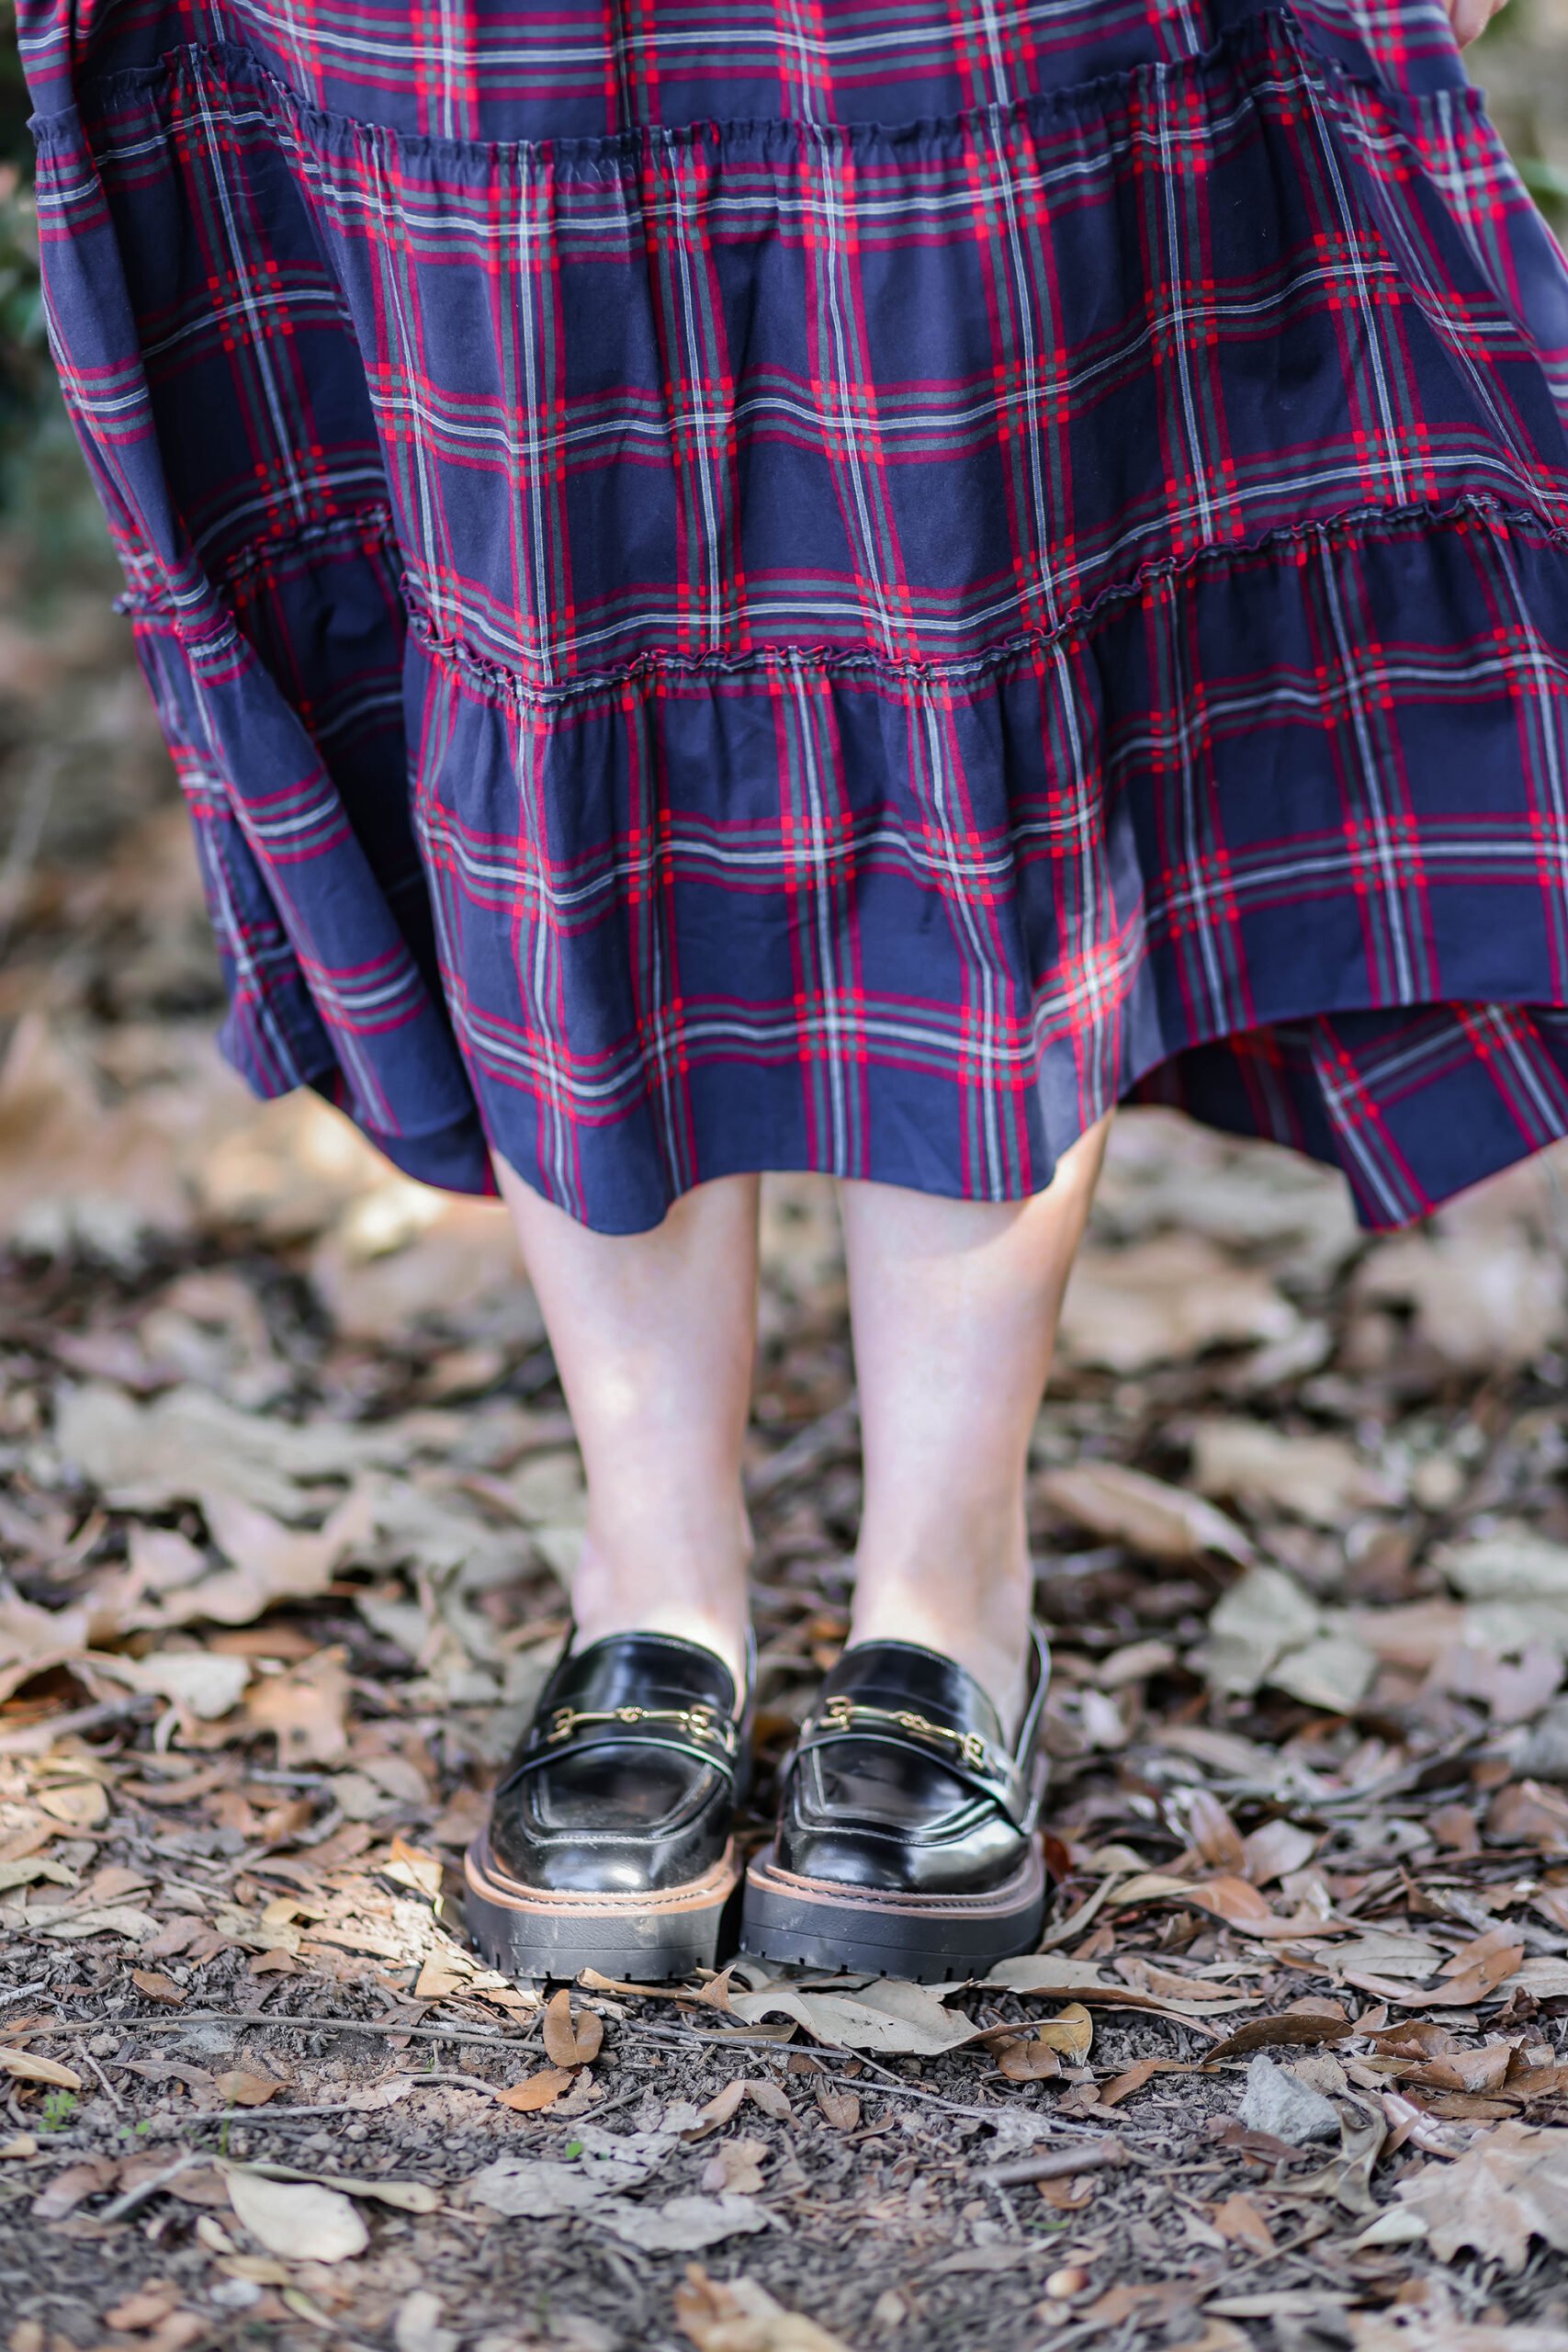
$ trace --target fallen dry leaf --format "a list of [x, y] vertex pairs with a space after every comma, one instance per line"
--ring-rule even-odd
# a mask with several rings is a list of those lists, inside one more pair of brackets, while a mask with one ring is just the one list
[[51, 1251], [78, 1239], [111, 1261], [133, 1258], [138, 1236], [148, 1227], [178, 1234], [189, 1224], [189, 1200], [178, 1169], [177, 1125], [141, 1099], [111, 1104], [102, 1101], [88, 1058], [39, 1012], [28, 1010], [16, 1024], [0, 1072], [0, 1231], [26, 1246]]
[[1165, 1872], [1148, 1872], [1129, 1880], [1116, 1889], [1110, 1900], [1118, 1909], [1159, 1901], [1186, 1903], [1210, 1913], [1248, 1936], [1275, 1939], [1293, 1939], [1321, 1928], [1322, 1922], [1314, 1917], [1283, 1917], [1276, 1913], [1258, 1888], [1247, 1880], [1224, 1874], [1202, 1881], [1187, 1881]]
[[177, 2007], [184, 2005], [188, 1997], [187, 1992], [164, 1973], [156, 1970], [140, 1968], [131, 1970], [131, 1980], [145, 1997], [165, 2006]]
[[827, 2077], [818, 2077], [816, 2086], [817, 2102], [826, 2122], [834, 2130], [844, 2132], [852, 2132], [858, 2127], [861, 2116], [861, 2103], [858, 2094], [852, 2088], [833, 2086]]
[[[996, 1963], [982, 1982], [1004, 1986], [1021, 1995], [1078, 2002], [1088, 2006], [1149, 2009], [1191, 2019], [1201, 2019], [1226, 2015], [1248, 2005], [1245, 1996], [1218, 1993], [1212, 1996], [1183, 1997], [1155, 1992], [1105, 1976], [1097, 1967], [1082, 1960], [1045, 1953], [1011, 1958]], [[1168, 1884], [1192, 1894], [1185, 1882], [1170, 1880]]]
[[1081, 2064], [1088, 2056], [1092, 2043], [1094, 2028], [1089, 2011], [1080, 2002], [1071, 2002], [1062, 2008], [1055, 2018], [1040, 2023], [1035, 2029], [1035, 2038], [1047, 2048], [1054, 2050], [1075, 2064]]
[[750, 2023], [778, 2014], [793, 2017], [818, 2043], [848, 2049], [915, 2055], [935, 2055], [976, 2039], [976, 2030], [967, 2017], [947, 2010], [937, 1996], [926, 1987], [889, 1979], [870, 1984], [855, 1995], [802, 1990], [779, 1983], [750, 1992], [731, 1992], [730, 2006], [735, 2014]]
[[288, 1768], [333, 1763], [345, 1752], [348, 1744], [345, 1717], [350, 1692], [342, 1648], [335, 1646], [322, 1650], [288, 1672], [265, 1679], [253, 1689], [246, 1701], [246, 1720], [253, 1729], [276, 1736], [280, 1766]]
[[93, 1621], [86, 1608], [51, 1610], [39, 1607], [10, 1589], [0, 1576], [0, 1699], [47, 1666], [88, 1648]]
[[287, 2172], [289, 2178], [341, 2192], [351, 2197], [383, 2203], [396, 2211], [423, 2215], [437, 2211], [441, 2202], [440, 2192], [428, 2183], [410, 2178], [341, 2174], [336, 2172], [306, 2172], [275, 2164], [270, 2169], [276, 2176]]
[[217, 2075], [214, 2079], [214, 2089], [226, 2103], [250, 2108], [264, 2105], [288, 2087], [285, 2082], [272, 2077], [265, 2077], [242, 2069]]
[[1185, 2073], [1196, 2071], [1196, 2065], [1189, 2062], [1160, 2059], [1145, 2059], [1100, 2085], [1098, 2103], [1100, 2107], [1114, 2107], [1145, 2087], [1156, 2075], [1167, 2073]]
[[670, 2152], [660, 2135], [626, 2135], [617, 2144], [619, 2153], [603, 2153], [610, 2135], [596, 2139], [584, 2130], [579, 2157], [569, 2162], [531, 2157], [498, 2159], [469, 2178], [467, 2187], [468, 2197], [494, 2211], [516, 2219], [542, 2220], [594, 2210], [625, 2188], [641, 2187], [650, 2180]]
[[47, 2221], [62, 2218], [74, 2211], [86, 2198], [99, 2194], [116, 2181], [120, 2168], [117, 2159], [100, 2157], [64, 2166], [33, 2201], [31, 2210], [35, 2218]]
[[745, 2078], [743, 2086], [747, 2098], [761, 2111], [779, 2120], [792, 2120], [793, 2109], [787, 2094], [778, 2083], [767, 2077]]
[[397, 2352], [456, 2352], [461, 2338], [457, 2331], [441, 2326], [442, 2305], [439, 2298], [429, 2290], [418, 2290], [405, 2297], [398, 2310], [393, 2326], [393, 2340]]
[[368, 2243], [368, 2232], [350, 2198], [312, 2182], [280, 2182], [235, 2165], [225, 2174], [228, 2195], [234, 2212], [247, 2232], [274, 2255], [333, 2264], [360, 2254]]
[[41, 1788], [35, 1792], [33, 1802], [53, 1819], [73, 1829], [95, 1829], [106, 1821], [109, 1808], [107, 1792], [100, 1782], [88, 1777], [62, 1785]]
[[179, 2299], [179, 2289], [169, 2282], [150, 2282], [140, 2290], [110, 2308], [104, 2315], [106, 2324], [114, 2329], [130, 2332], [140, 2332], [152, 2329], [174, 2309]]
[[1562, 1263], [1516, 1233], [1401, 1236], [1378, 1240], [1359, 1272], [1355, 1286], [1359, 1296], [1413, 1307], [1416, 1336], [1455, 1366], [1483, 1370], [1533, 1362], [1562, 1332], [1568, 1303]]
[[1289, 2012], [1250, 2020], [1213, 2045], [1206, 2053], [1204, 2063], [1209, 2064], [1277, 2046], [1317, 2046], [1345, 2039], [1355, 2030], [1348, 2019]]
[[761, 2166], [770, 2152], [764, 2141], [742, 2138], [723, 2143], [708, 2159], [702, 2173], [700, 2185], [705, 2191], [732, 2191], [738, 2194], [757, 2194], [764, 2185]]
[[1264, 1886], [1303, 1867], [1315, 1851], [1319, 1841], [1317, 1833], [1302, 1824], [1280, 1817], [1258, 1826], [1242, 1840], [1241, 1873], [1255, 1885]]
[[698, 2352], [849, 2352], [845, 2345], [805, 2316], [786, 2311], [759, 2284], [743, 2278], [726, 2284], [712, 2279], [699, 2265], [690, 2265], [683, 2283], [675, 2290], [675, 2321]]
[[697, 2122], [683, 2131], [681, 2137], [685, 2141], [693, 2143], [709, 2135], [733, 2119], [744, 2100], [748, 2086], [745, 2078], [735, 2078], [705, 2103], [699, 2110]]
[[1427, 2165], [1417, 2176], [1396, 2184], [1404, 2210], [1421, 2223], [1438, 2258], [1452, 2263], [1467, 2246], [1515, 2274], [1523, 2267], [1532, 2239], [1540, 2238], [1559, 2252], [1568, 2252], [1568, 2130], [1535, 2129], [1515, 2120], [1500, 2121], [1454, 2161]]
[[[513, 1228], [500, 1204], [456, 1197], [411, 1184], [390, 1193], [382, 1180], [358, 1213], [335, 1221], [310, 1261], [311, 1281], [343, 1335], [377, 1341], [400, 1340], [419, 1319], [481, 1317], [483, 1328], [502, 1331], [513, 1346], [526, 1347], [543, 1334], [538, 1309], [522, 1276]], [[389, 1231], [388, 1207], [398, 1213]]]
[[1394, 1504], [1402, 1498], [1398, 1482], [1364, 1463], [1347, 1441], [1336, 1437], [1286, 1433], [1261, 1422], [1234, 1419], [1201, 1419], [1192, 1429], [1193, 1480], [1201, 1494], [1228, 1498], [1245, 1504], [1275, 1508], [1325, 1528], [1339, 1528], [1359, 1510]]
[[1213, 2226], [1227, 2242], [1245, 2245], [1260, 2254], [1267, 2255], [1275, 2252], [1275, 2239], [1262, 2213], [1250, 2198], [1238, 2190], [1210, 2208], [1210, 2218]]
[[1524, 1958], [1525, 1944], [1509, 1928], [1496, 1927], [1475, 1938], [1448, 1958], [1438, 1971], [1439, 1977], [1447, 1980], [1447, 1997], [1467, 2007], [1483, 1998], [1513, 1973]]
[[102, 1935], [117, 1936], [140, 1946], [145, 1944], [159, 1925], [152, 1914], [136, 1905], [113, 1904], [77, 1909], [64, 1907], [29, 1918], [29, 1931], [33, 1936], [64, 1939], [85, 1939]]
[[1438, 2312], [1395, 2304], [1380, 2312], [1349, 2309], [1344, 2314], [1355, 2352], [1568, 2352], [1568, 2327], [1549, 2324], [1464, 2323], [1449, 2312]]
[[1042, 2040], [1009, 2040], [999, 2047], [997, 2062], [998, 2070], [1008, 2081], [1025, 2082], [1055, 2078], [1061, 2073], [1061, 2058], [1057, 2050]]
[[1243, 1871], [1246, 1857], [1242, 1838], [1222, 1803], [1207, 1789], [1198, 1787], [1176, 1792], [1170, 1801], [1170, 1810], [1183, 1822], [1197, 1856], [1212, 1869], [1233, 1872]]
[[1378, 1660], [1361, 1637], [1351, 1611], [1321, 1609], [1284, 1571], [1261, 1564], [1251, 1568], [1221, 1600], [1211, 1614], [1209, 1634], [1197, 1658], [1215, 1690], [1248, 1696], [1265, 1683], [1332, 1713], [1352, 1710], [1367, 1693], [1375, 1674]]
[[250, 1623], [276, 1603], [310, 1598], [326, 1591], [335, 1575], [373, 1532], [375, 1515], [370, 1489], [363, 1485], [354, 1488], [315, 1533], [299, 1532], [237, 1497], [209, 1496], [204, 1509], [213, 1538], [231, 1568], [180, 1590], [176, 1599], [164, 1599], [162, 1622], [188, 1622], [199, 1616], [228, 1624]]
[[[91, 1381], [61, 1396], [55, 1434], [61, 1455], [75, 1473], [117, 1510], [156, 1510], [187, 1500], [221, 1513], [228, 1501], [238, 1501], [275, 1519], [306, 1516], [308, 1503], [300, 1482], [336, 1477], [399, 1451], [396, 1434], [287, 1423], [273, 1416], [244, 1413], [192, 1384], [169, 1391], [144, 1407], [108, 1382]], [[218, 1577], [220, 1606], [241, 1612], [224, 1616], [222, 1622], [243, 1623], [254, 1612], [254, 1593], [265, 1589], [274, 1557], [271, 1535], [248, 1520], [233, 1522], [242, 1550], [256, 1536], [259, 1555], [251, 1569], [236, 1566], [232, 1574], [248, 1581], [227, 1595]], [[365, 1500], [353, 1495], [343, 1508], [364, 1513]]]
[[1385, 2145], [1389, 2128], [1385, 2116], [1359, 2102], [1354, 2108], [1342, 2100], [1339, 2120], [1341, 2143], [1338, 2154], [1314, 2174], [1292, 2176], [1291, 2188], [1295, 2196], [1330, 2198], [1347, 2212], [1371, 2217], [1377, 2210], [1370, 2190], [1371, 2178]]
[[580, 2010], [573, 2016], [569, 1989], [563, 1986], [551, 1997], [545, 2009], [541, 2034], [545, 2051], [557, 2067], [572, 2068], [587, 2064], [596, 2057], [604, 2042], [603, 2020], [592, 2010]]
[[739, 2234], [750, 2234], [768, 2226], [768, 2216], [753, 2198], [725, 2191], [716, 2194], [676, 2196], [660, 2203], [637, 2203], [626, 2199], [610, 2199], [593, 2208], [593, 2222], [621, 2241], [651, 2255], [698, 2251]]
[[1089, 1243], [1080, 1250], [1068, 1284], [1062, 1314], [1059, 1345], [1067, 1361], [1126, 1375], [1182, 1361], [1211, 1346], [1283, 1340], [1297, 1332], [1300, 1318], [1265, 1273], [1239, 1266], [1235, 1259], [1195, 1233], [1173, 1233], [1112, 1250]]
[[536, 2112], [552, 2105], [572, 2087], [573, 2074], [559, 2068], [545, 2068], [497, 2093], [498, 2103], [520, 2112]]
[[[1509, 1784], [1499, 1791], [1486, 1815], [1487, 1836], [1499, 1844], [1526, 1844], [1550, 1855], [1568, 1852], [1568, 1793], [1529, 1779]], [[1553, 1997], [1538, 1993], [1536, 1997]]]
[[[442, 1891], [443, 1864], [439, 1854], [410, 1845], [400, 1835], [393, 1838], [387, 1861], [382, 1865], [384, 1875], [410, 1888], [433, 1903]], [[420, 1802], [424, 1800], [422, 1789]]]
[[0, 2071], [18, 2080], [37, 2083], [79, 2092], [83, 2087], [83, 2078], [70, 2068], [39, 2053], [8, 2047], [0, 2047]]
[[94, 1653], [91, 1661], [96, 1670], [130, 1688], [164, 1697], [184, 1712], [201, 1721], [216, 1721], [229, 1713], [241, 1699], [252, 1677], [249, 1660], [202, 1650], [158, 1651], [144, 1658]]
[[1210, 1555], [1243, 1562], [1252, 1557], [1251, 1542], [1235, 1523], [1203, 1498], [1134, 1469], [1111, 1463], [1083, 1462], [1043, 1474], [1034, 1483], [1037, 1494], [1066, 1517], [1100, 1537], [1122, 1542], [1145, 1557], [1169, 1562], [1190, 1561]]

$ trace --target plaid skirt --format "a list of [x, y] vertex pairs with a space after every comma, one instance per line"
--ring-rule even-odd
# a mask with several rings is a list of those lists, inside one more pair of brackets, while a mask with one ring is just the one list
[[127, 606], [189, 804], [231, 996], [225, 1050], [259, 1091], [319, 1088], [414, 1176], [488, 1191], [491, 1149], [575, 1216], [610, 1232], [647, 1228], [694, 1183], [739, 1170], [807, 1168], [991, 1201], [1036, 1191], [1072, 1139], [1119, 1097], [1151, 1096], [1340, 1163], [1369, 1224], [1397, 1223], [1568, 1129], [1568, 273], [1466, 78], [1439, 0], [22, 0], [49, 309], [62, 379], [126, 568]]

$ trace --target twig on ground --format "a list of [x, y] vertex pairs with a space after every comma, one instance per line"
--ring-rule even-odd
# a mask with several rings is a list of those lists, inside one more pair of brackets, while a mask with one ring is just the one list
[[[303, 2120], [343, 2116], [367, 2121], [383, 2110], [381, 2104], [371, 2106], [351, 2100], [338, 2103], [284, 2107], [247, 2108], [235, 2104], [209, 2109], [181, 2120], [189, 2126], [215, 2122], [249, 2128]], [[395, 2083], [400, 2098], [403, 2094], [427, 2086], [457, 2086], [481, 2092], [493, 2098], [503, 2086], [463, 2073], [435, 2072], [385, 2078], [373, 2087], [383, 2092]], [[385, 2101], [386, 2108], [399, 2102], [389, 2098]]]
[[185, 2151], [170, 2165], [114, 2199], [96, 2218], [101, 2224], [111, 2225], [126, 2218], [141, 2204], [158, 2193], [177, 2176], [204, 2159], [197, 2151]]
[[[122, 2017], [114, 2021], [123, 2029], [140, 2031], [178, 2030], [189, 2025], [203, 2024], [275, 2028], [305, 2033], [340, 2031], [382, 2036], [407, 2035], [416, 2039], [516, 2049], [529, 2044], [532, 2035], [508, 2033], [504, 2030], [484, 2030], [403, 2024], [391, 2020], [358, 2020], [278, 2012], [224, 2012], [199, 2010], [171, 2018]], [[29, 2030], [28, 2039], [99, 2030], [105, 2022], [101, 2017], [39, 2024]]]
[[123, 2112], [124, 2103], [97, 2060], [88, 2049], [80, 2053], [95, 2073], [115, 2108]]
[[1094, 2143], [1015, 2158], [986, 2168], [979, 2177], [986, 2185], [1003, 2187], [1070, 2177], [1081, 2171], [1121, 2166], [1135, 2160], [1123, 2141], [1107, 2136]]
[[[1004, 2109], [963, 2104], [907, 2083], [863, 2054], [850, 2053], [828, 2045], [742, 2043], [726, 2032], [705, 2033], [696, 2029], [667, 2028], [627, 2018], [621, 2024], [645, 2037], [688, 2045], [723, 2046], [750, 2058], [777, 2064], [796, 2053], [841, 2062], [840, 2078], [854, 2080], [861, 2090], [877, 2096], [896, 2096], [994, 2124]], [[177, 2030], [189, 2024], [269, 2027], [306, 2033], [319, 2031], [361, 2032], [383, 2038], [401, 2034], [423, 2040], [515, 2050], [530, 2046], [535, 2037], [499, 2030], [489, 2031], [279, 2013], [194, 2011], [174, 2018], [138, 2018], [118, 2022], [138, 2031]], [[72, 2034], [101, 2028], [102, 2018], [53, 2021], [30, 2029], [29, 2039]], [[886, 2076], [886, 2087], [861, 2077], [842, 2077], [841, 2064], [849, 2054], [859, 2055], [862, 2069]], [[1056, 2132], [1096, 2127], [1052, 2124]]]
[[77, 1734], [107, 1723], [155, 1713], [161, 1702], [154, 1697], [141, 1692], [45, 1719], [24, 1729], [0, 1734], [0, 1755], [20, 1755], [49, 1752], [62, 1734]]
[[[730, 2048], [739, 2056], [744, 2053], [761, 2063], [782, 2064], [796, 2053], [838, 2062], [838, 2067], [825, 2066], [822, 2071], [833, 2079], [850, 2081], [860, 2092], [873, 2096], [897, 2097], [939, 2108], [943, 2111], [995, 2124], [1007, 2109], [956, 2102], [907, 2082], [863, 2054], [831, 2046], [802, 2042], [759, 2043], [744, 2041], [735, 2034], [661, 2026], [639, 2019], [624, 2018], [621, 2025], [643, 2036], [678, 2044], [700, 2043]], [[1058, 2132], [1094, 2132], [1099, 2127], [1053, 2120], [1052, 2128]], [[856, 2060], [863, 2070], [857, 2076], [847, 2074], [845, 2061]], [[867, 2071], [883, 2075], [886, 2084], [865, 2080]]]

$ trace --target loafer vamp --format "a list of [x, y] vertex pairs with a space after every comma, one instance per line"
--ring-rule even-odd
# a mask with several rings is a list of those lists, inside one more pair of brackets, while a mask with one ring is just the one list
[[[657, 1634], [614, 1636], [564, 1657], [541, 1695], [535, 1719], [513, 1755], [491, 1804], [490, 1847], [502, 1870], [532, 1889], [571, 1894], [661, 1892], [698, 1879], [720, 1861], [728, 1842], [736, 1792], [733, 1772], [703, 1754], [712, 1740], [668, 1720], [697, 1709], [719, 1724], [731, 1723], [736, 1693], [724, 1662], [696, 1645]], [[551, 1734], [564, 1724], [566, 1736], [557, 1744]], [[734, 1742], [744, 1752], [742, 1726]]]
[[728, 1838], [733, 1792], [725, 1775], [664, 1752], [631, 1749], [588, 1751], [542, 1765], [495, 1798], [490, 1829], [491, 1848], [502, 1867], [525, 1884], [581, 1892], [611, 1884], [623, 1890], [639, 1884], [653, 1892], [694, 1878], [716, 1861]]
[[1022, 1841], [1016, 1827], [988, 1798], [976, 1794], [938, 1766], [891, 1755], [886, 1748], [846, 1741], [802, 1758], [781, 1814], [775, 1849], [779, 1866], [799, 1875], [862, 1886], [933, 1894], [982, 1893], [1006, 1881], [1018, 1868]]
[[563, 1705], [581, 1710], [610, 1710], [627, 1705], [653, 1708], [679, 1708], [704, 1703], [724, 1717], [733, 1713], [737, 1699], [733, 1679], [720, 1657], [696, 1644], [653, 1633], [630, 1633], [604, 1639], [565, 1655], [541, 1693], [537, 1713], [541, 1719]]
[[[850, 1649], [824, 1685], [822, 1702], [787, 1773], [774, 1848], [777, 1868], [802, 1878], [920, 1896], [982, 1895], [1015, 1879], [1033, 1838], [1043, 1770], [1034, 1754], [1037, 1706], [1032, 1702], [1016, 1759], [990, 1700], [956, 1663], [916, 1645], [886, 1641]], [[879, 1718], [877, 1736], [858, 1736], [857, 1707]], [[987, 1784], [986, 1774], [1011, 1775], [1005, 1800]], [[832, 1724], [834, 1707], [852, 1710], [841, 1729]], [[1044, 1671], [1043, 1655], [1035, 1668], [1037, 1687]]]

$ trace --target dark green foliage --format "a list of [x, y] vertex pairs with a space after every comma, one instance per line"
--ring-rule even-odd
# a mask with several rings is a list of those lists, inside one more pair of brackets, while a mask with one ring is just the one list
[[114, 571], [98, 505], [65, 413], [51, 360], [40, 293], [32, 184], [32, 142], [28, 129], [28, 101], [17, 45], [15, 0], [0, 0], [0, 517], [13, 544], [28, 549], [27, 574], [37, 594], [71, 575], [109, 581]]
[[30, 167], [30, 142], [26, 128], [28, 103], [17, 51], [14, 0], [0, 0], [0, 469], [8, 467], [57, 405], [51, 381], [39, 280]]

